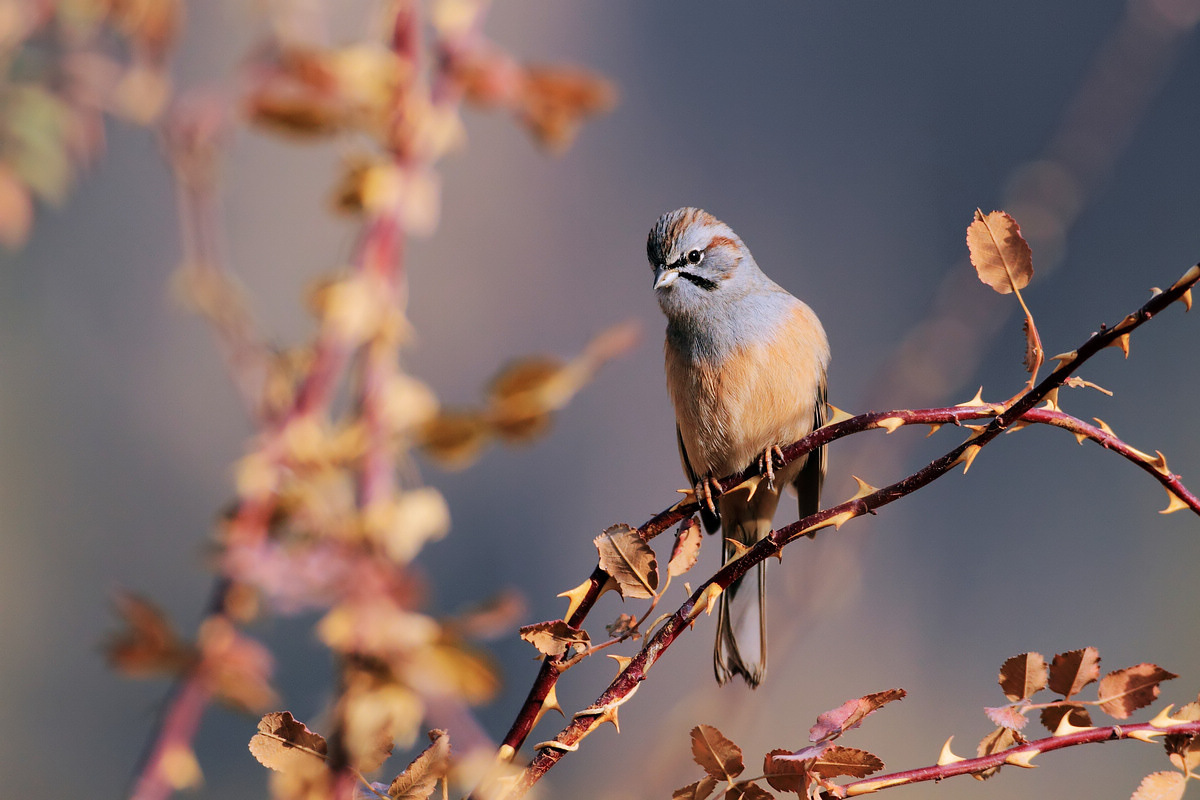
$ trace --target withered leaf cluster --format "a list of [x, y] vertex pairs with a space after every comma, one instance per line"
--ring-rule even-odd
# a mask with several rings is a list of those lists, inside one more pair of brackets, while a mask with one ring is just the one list
[[[1178, 676], [1150, 663], [1144, 663], [1113, 671], [1101, 678], [1100, 656], [1096, 648], [1088, 647], [1057, 654], [1048, 665], [1041, 654], [1032, 651], [1008, 658], [1001, 667], [998, 682], [1010, 704], [985, 709], [986, 714], [998, 727], [981, 741], [976, 753], [981, 756], [1001, 751], [1026, 741], [1021, 732], [1027, 723], [1029, 714], [1038, 710], [1041, 723], [1056, 735], [1073, 729], [1090, 727], [1093, 723], [1089, 707], [1097, 707], [1115, 719], [1127, 719], [1136, 710], [1152, 703], [1159, 695], [1161, 682]], [[1083, 700], [1077, 697], [1082, 688], [1099, 681], [1096, 700]], [[1032, 697], [1047, 689], [1062, 698], [1035, 704]], [[998, 771], [998, 766], [976, 776], [985, 779]]]
[[[293, 792], [315, 792], [306, 796], [320, 796], [330, 788], [330, 775], [327, 769], [329, 746], [327, 740], [285, 711], [265, 715], [258, 723], [258, 731], [249, 743], [249, 750], [260, 763], [280, 774], [279, 780], [289, 785]], [[429, 730], [430, 745], [393, 779], [384, 792], [376, 790], [379, 795], [394, 800], [424, 800], [434, 795], [439, 782], [446, 779], [450, 769], [450, 736], [445, 730]], [[390, 743], [381, 748], [376, 760], [380, 763], [391, 751]]]
[[811, 744], [798, 750], [773, 749], [764, 756], [763, 777], [738, 781], [745, 769], [742, 750], [713, 726], [699, 725], [691, 731], [691, 748], [694, 761], [705, 770], [705, 777], [675, 791], [672, 796], [677, 800], [706, 800], [724, 783], [723, 797], [729, 800], [740, 798], [766, 799], [776, 796], [759, 783], [764, 779], [770, 788], [782, 792], [791, 792], [802, 798], [812, 797], [815, 792], [824, 791], [835, 797], [844, 795], [833, 779], [840, 777], [863, 778], [883, 768], [883, 761], [866, 751], [832, 743], [846, 732], [859, 726], [866, 717], [888, 703], [905, 697], [904, 690], [893, 689], [852, 699], [836, 708], [821, 714], [808, 734]]

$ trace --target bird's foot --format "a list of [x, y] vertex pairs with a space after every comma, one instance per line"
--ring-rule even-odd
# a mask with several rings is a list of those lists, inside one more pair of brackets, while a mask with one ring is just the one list
[[758, 466], [760, 471], [765, 477], [769, 491], [774, 491], [775, 468], [784, 466], [785, 462], [781, 448], [777, 445], [771, 445], [765, 449], [758, 459]]
[[706, 508], [712, 515], [717, 516], [718, 512], [715, 499], [721, 495], [722, 489], [719, 481], [710, 475], [704, 477], [699, 480], [694, 488], [697, 503]]

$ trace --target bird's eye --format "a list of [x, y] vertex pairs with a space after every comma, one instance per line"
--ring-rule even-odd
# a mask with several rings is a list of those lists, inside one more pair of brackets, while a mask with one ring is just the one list
[[703, 258], [703, 252], [699, 250], [692, 250], [687, 253], [686, 258], [689, 264], [694, 265], [699, 264]]

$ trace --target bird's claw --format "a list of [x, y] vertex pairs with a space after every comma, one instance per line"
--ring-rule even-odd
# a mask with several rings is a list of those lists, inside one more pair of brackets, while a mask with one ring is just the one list
[[718, 514], [715, 498], [719, 497], [722, 492], [720, 482], [715, 478], [711, 476], [705, 476], [698, 481], [694, 489], [696, 497], [697, 503], [707, 508], [709, 512], [715, 516]]
[[767, 485], [769, 491], [774, 491], [775, 468], [783, 466], [785, 462], [781, 448], [777, 445], [771, 445], [765, 449], [759, 458], [759, 469], [766, 479]]

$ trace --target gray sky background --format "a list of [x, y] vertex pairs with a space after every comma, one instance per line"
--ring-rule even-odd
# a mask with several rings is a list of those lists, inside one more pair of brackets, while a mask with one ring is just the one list
[[[614, 79], [622, 100], [561, 158], [541, 154], [507, 118], [469, 113], [469, 148], [446, 161], [442, 228], [410, 251], [411, 313], [419, 338], [407, 364], [449, 403], [469, 403], [505, 359], [530, 352], [574, 353], [602, 327], [629, 318], [643, 323], [643, 344], [602, 372], [535, 446], [490, 453], [466, 473], [421, 467], [451, 501], [453, 534], [424, 553], [436, 612], [455, 612], [512, 585], [526, 593], [530, 622], [562, 615], [565, 603], [553, 595], [580, 582], [595, 564], [591, 537], [613, 522], [639, 523], [671, 502], [682, 483], [661, 362], [661, 327], [644, 255], [644, 235], [660, 212], [698, 204], [732, 225], [772, 278], [811, 304], [824, 321], [834, 350], [829, 399], [849, 411], [966, 401], [982, 383], [988, 400], [1004, 400], [1020, 387], [1022, 340], [1014, 303], [965, 278], [965, 230], [975, 208], [1005, 207], [1034, 230], [1036, 278], [1027, 293], [1049, 354], [1074, 348], [1103, 322], [1114, 322], [1200, 259], [1200, 64], [1194, 0], [957, 2], [559, 3], [504, 0], [490, 13], [488, 33], [523, 59], [578, 62]], [[166, 688], [108, 674], [97, 651], [119, 586], [152, 596], [189, 632], [209, 591], [202, 553], [216, 512], [231, 495], [229, 467], [250, 431], [206, 329], [168, 300], [168, 281], [179, 257], [170, 178], [149, 132], [111, 125], [109, 151], [62, 210], [44, 214], [27, 249], [0, 257], [0, 543], [0, 773], [8, 797], [120, 795]], [[994, 679], [1001, 661], [1015, 653], [1098, 646], [1108, 669], [1152, 660], [1184, 676], [1164, 687], [1164, 700], [1183, 704], [1200, 688], [1196, 626], [1200, 525], [1190, 513], [1163, 517], [1164, 491], [1130, 464], [1054, 430], [1027, 430], [989, 446], [972, 467], [869, 519], [793, 547], [772, 572], [772, 663], [765, 688], [714, 690], [708, 618], [667, 655], [622, 714], [622, 734], [601, 731], [552, 773], [545, 797], [663, 797], [700, 774], [688, 755], [687, 730], [711, 722], [745, 747], [752, 772], [767, 749], [802, 746], [815, 715], [851, 697], [900, 685], [911, 694], [847, 738], [897, 769], [931, 764], [948, 735], [965, 756], [990, 728], [981, 707], [1004, 702]], [[301, 303], [307, 283], [345, 260], [354, 230], [324, 210], [338, 152], [243, 134], [232, 143], [225, 193], [228, 248], [267, 330], [290, 342], [310, 329]], [[1128, 362], [1111, 350], [1082, 373], [1115, 394], [1065, 393], [1066, 411], [1103, 418], [1134, 446], [1164, 451], [1173, 470], [1200, 487], [1199, 318], [1174, 307], [1135, 336]], [[1130, 743], [1043, 757], [1041, 770], [902, 791], [905, 797], [1127, 797], [1145, 772], [1168, 768], [1159, 748]], [[852, 493], [851, 471], [880, 486], [958, 443], [956, 432], [870, 434], [831, 449], [827, 503]], [[185, 88], [227, 82], [255, 24], [238, 3], [196, 4], [176, 74]], [[260, 798], [266, 775], [245, 750], [255, 721], [214, 709], [196, 743], [208, 781], [197, 797]], [[275, 649], [286, 708], [311, 720], [327, 700], [328, 660], [301, 619], [267, 621], [253, 629]], [[1089, 172], [1058, 218], [1011, 206], [1047, 154]], [[492, 646], [508, 682], [479, 718], [499, 737], [537, 670], [532, 650], [513, 636]], [[612, 673], [606, 659], [566, 675], [558, 693], [569, 712], [590, 702]], [[913, 351], [933, 355], [936, 372], [887, 372]], [[1088, 85], [1100, 86], [1099, 115], [1067, 118]], [[610, 594], [595, 613], [595, 628], [622, 610]], [[712, 570], [718, 549], [708, 539], [700, 567]], [[557, 730], [547, 719], [533, 736], [546, 740]], [[972, 356], [973, 322], [987, 333]]]

